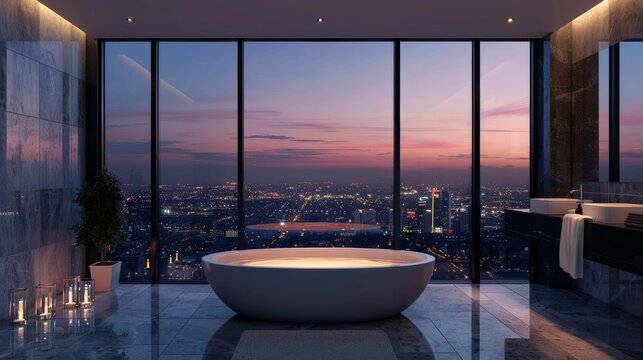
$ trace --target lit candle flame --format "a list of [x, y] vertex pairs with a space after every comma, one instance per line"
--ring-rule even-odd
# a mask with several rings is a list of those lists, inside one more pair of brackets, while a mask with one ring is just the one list
[[49, 298], [50, 297], [46, 296], [44, 298], [44, 304], [43, 315], [48, 315], [49, 313]]
[[17, 321], [24, 321], [24, 304], [23, 300], [19, 300], [18, 303], [18, 308]]

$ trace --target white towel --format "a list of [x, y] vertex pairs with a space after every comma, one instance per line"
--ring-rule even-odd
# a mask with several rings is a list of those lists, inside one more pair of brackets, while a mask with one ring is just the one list
[[566, 214], [563, 218], [559, 252], [559, 263], [561, 268], [566, 272], [570, 274], [573, 279], [583, 278], [583, 250], [584, 228], [585, 219], [591, 219], [591, 217], [577, 214]]

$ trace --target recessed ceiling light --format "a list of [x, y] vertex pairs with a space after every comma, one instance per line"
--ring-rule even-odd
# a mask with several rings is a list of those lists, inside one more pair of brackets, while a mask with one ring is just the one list
[[320, 23], [321, 23], [325, 20], [323, 18], [319, 17], [318, 19], [317, 17], [317, 22]]
[[508, 17], [510, 18], [507, 18], [506, 22], [508, 23], [506, 24], [513, 24], [514, 20], [512, 17]]
[[134, 19], [130, 17], [129, 17], [126, 19], [128, 23], [133, 23], [134, 21]]

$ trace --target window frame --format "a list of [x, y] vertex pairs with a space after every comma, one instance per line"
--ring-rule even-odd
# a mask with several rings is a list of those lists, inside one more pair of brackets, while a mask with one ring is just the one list
[[[389, 39], [385, 38], [369, 39], [350, 38], [344, 39], [331, 38], [309, 39], [236, 39], [230, 38], [214, 39], [202, 38], [186, 39], [164, 38], [106, 38], [97, 40], [97, 82], [96, 93], [88, 94], [88, 104], [96, 103], [96, 126], [87, 124], [87, 139], [96, 139], [96, 142], [87, 141], [86, 179], [91, 179], [98, 169], [103, 168], [105, 164], [105, 119], [104, 114], [105, 56], [104, 45], [110, 42], [146, 42], [150, 44], [151, 52], [151, 83], [150, 100], [152, 113], [150, 126], [151, 142], [151, 208], [156, 210], [151, 212], [151, 255], [150, 263], [152, 284], [160, 283], [158, 267], [159, 261], [159, 165], [159, 43], [168, 41], [177, 42], [236, 42], [237, 46], [237, 205], [238, 249], [245, 249], [244, 158], [244, 42], [391, 42], [393, 46], [393, 148], [393, 188], [394, 238], [395, 249], [401, 249], [401, 224], [399, 220], [401, 212], [400, 147], [401, 120], [400, 107], [401, 100], [400, 87], [400, 42], [469, 42], [472, 47], [472, 91], [471, 95], [472, 107], [471, 231], [470, 282], [480, 284], [480, 218], [481, 214], [480, 167], [480, 43], [485, 41], [502, 42], [526, 42], [530, 44], [530, 133], [529, 188], [532, 195], [537, 192], [537, 159], [535, 159], [537, 146], [536, 130], [540, 113], [536, 110], [540, 101], [536, 86], [542, 82], [539, 78], [541, 73], [536, 69], [537, 57], [543, 52], [536, 50], [543, 40], [539, 39], [405, 39]], [[165, 281], [161, 283], [204, 283], [205, 281]]]

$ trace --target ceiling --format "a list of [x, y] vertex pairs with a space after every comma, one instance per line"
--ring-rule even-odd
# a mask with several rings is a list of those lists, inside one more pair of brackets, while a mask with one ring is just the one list
[[[557, 29], [597, 4], [601, 0], [38, 0], [92, 36], [98, 38], [348, 38], [517, 38], [539, 38]], [[516, 19], [512, 25], [506, 23], [508, 16]], [[127, 17], [134, 18], [133, 24], [126, 21]], [[319, 17], [325, 20], [320, 23], [316, 22]]]

